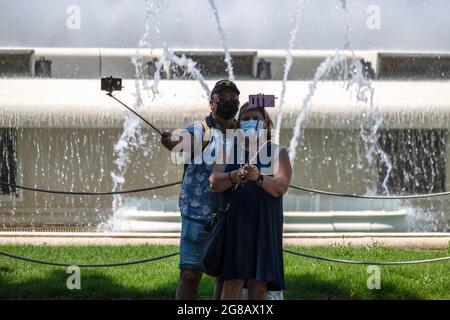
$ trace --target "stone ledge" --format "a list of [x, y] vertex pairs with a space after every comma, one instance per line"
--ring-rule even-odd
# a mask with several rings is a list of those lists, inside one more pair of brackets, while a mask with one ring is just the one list
[[[447, 249], [450, 244], [450, 233], [387, 233], [383, 234], [367, 233], [348, 234], [338, 233], [322, 233], [304, 234], [291, 234], [283, 239], [284, 245], [292, 245], [306, 247], [326, 247], [344, 245], [352, 247], [364, 247], [381, 245], [390, 248], [424, 249], [431, 250], [440, 250]], [[123, 234], [73, 233], [39, 233], [35, 232], [25, 233], [0, 232], [0, 245], [52, 245], [56, 246], [83, 245], [137, 245], [148, 244], [171, 245], [178, 245], [179, 241], [178, 234], [167, 235], [155, 234]]]

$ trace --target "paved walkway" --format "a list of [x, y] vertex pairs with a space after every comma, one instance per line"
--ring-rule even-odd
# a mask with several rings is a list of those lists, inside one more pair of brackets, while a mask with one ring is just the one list
[[[363, 247], [377, 245], [393, 248], [426, 249], [445, 249], [449, 247], [450, 243], [450, 233], [355, 233], [351, 234], [333, 233], [300, 233], [284, 235], [284, 245], [293, 245], [305, 247], [326, 247], [342, 245], [347, 245], [353, 247]], [[22, 245], [26, 244], [35, 245], [52, 245], [56, 246], [75, 245], [136, 245], [145, 244], [178, 245], [179, 241], [178, 234], [159, 234], [155, 233], [151, 234], [139, 233], [92, 233], [44, 232], [0, 232], [0, 246], [9, 244]]]

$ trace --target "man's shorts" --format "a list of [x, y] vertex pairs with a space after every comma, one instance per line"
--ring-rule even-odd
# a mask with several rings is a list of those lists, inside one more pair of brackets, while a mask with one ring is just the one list
[[204, 223], [182, 216], [182, 227], [180, 239], [180, 263], [179, 265], [180, 269], [202, 269], [202, 257], [208, 235], [209, 233], [205, 230]]

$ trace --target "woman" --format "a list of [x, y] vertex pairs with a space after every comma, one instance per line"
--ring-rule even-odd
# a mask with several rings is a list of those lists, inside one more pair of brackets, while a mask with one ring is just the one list
[[[222, 294], [222, 299], [240, 299], [242, 289], [245, 285], [248, 289], [249, 299], [260, 300], [267, 300], [267, 290], [277, 291], [285, 289], [282, 244], [283, 220], [283, 209], [282, 205], [283, 195], [287, 192], [292, 172], [290, 161], [286, 149], [271, 143], [270, 138], [271, 121], [267, 112], [251, 108], [245, 103], [240, 110], [238, 118], [238, 126], [250, 136], [252, 129], [258, 133], [259, 148], [256, 154], [248, 155], [252, 149], [248, 139], [244, 145], [245, 165], [239, 164], [236, 158], [238, 144], [235, 142], [235, 151], [231, 162], [229, 158], [226, 165], [215, 164], [209, 183], [213, 191], [222, 193], [222, 199], [223, 205], [230, 204], [231, 209], [226, 216], [226, 231], [224, 249], [224, 263], [221, 277], [224, 282]], [[266, 142], [262, 143], [260, 129], [267, 129]], [[261, 161], [264, 153], [269, 161]]]

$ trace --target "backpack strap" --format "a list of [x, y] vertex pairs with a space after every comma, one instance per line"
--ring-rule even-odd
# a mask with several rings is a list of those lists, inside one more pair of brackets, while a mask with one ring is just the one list
[[[200, 122], [203, 128], [204, 132], [202, 139], [202, 152], [204, 151], [206, 147], [209, 143], [211, 138], [211, 128], [210, 123], [208, 120], [208, 118], [206, 118], [201, 121]], [[189, 164], [184, 164], [182, 179], [183, 181], [184, 179], [185, 173], [187, 168]]]
[[204, 131], [204, 133], [202, 141], [202, 151], [204, 150], [209, 143], [211, 138], [211, 128], [205, 118], [201, 123], [203, 127]]

